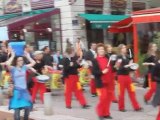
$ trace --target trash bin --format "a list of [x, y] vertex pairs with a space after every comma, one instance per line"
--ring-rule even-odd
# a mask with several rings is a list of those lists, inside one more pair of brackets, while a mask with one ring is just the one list
[[52, 97], [50, 92], [46, 92], [48, 93], [44, 93], [44, 114], [47, 115], [53, 115], [53, 106], [52, 101], [53, 103]]

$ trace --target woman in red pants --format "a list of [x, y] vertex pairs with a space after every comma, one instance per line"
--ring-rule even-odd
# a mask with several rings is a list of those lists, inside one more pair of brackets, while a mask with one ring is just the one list
[[157, 50], [157, 45], [154, 43], [150, 43], [149, 45], [148, 52], [148, 56], [144, 61], [143, 65], [146, 66], [148, 66], [148, 79], [149, 89], [146, 93], [144, 97], [144, 100], [147, 105], [148, 102], [151, 98], [155, 92], [156, 90], [156, 83], [153, 79], [152, 81], [151, 75], [151, 71], [152, 73], [153, 67], [154, 67], [156, 62], [157, 62], [157, 58], [156, 54]]
[[82, 91], [81, 85], [79, 81], [78, 72], [78, 68], [80, 67], [79, 62], [79, 61], [75, 55], [75, 54], [72, 48], [67, 48], [66, 51], [66, 56], [63, 60], [63, 76], [65, 84], [65, 98], [66, 108], [71, 109], [72, 107], [71, 105], [72, 93], [74, 93], [77, 99], [82, 107], [83, 108], [88, 108], [89, 106], [86, 101]]
[[112, 119], [112, 117], [110, 115], [110, 106], [112, 101], [113, 89], [113, 84], [114, 82], [111, 76], [112, 76], [112, 71], [111, 66], [108, 59], [106, 55], [106, 48], [104, 44], [100, 43], [98, 45], [97, 43], [96, 53], [97, 51], [97, 56], [95, 60], [93, 60], [93, 65], [92, 70], [93, 74], [95, 77], [95, 81], [97, 89], [98, 97], [99, 95], [99, 101], [96, 110], [99, 117], [99, 120], [102, 120], [106, 118], [108, 119]]
[[152, 73], [152, 77], [155, 81], [157, 84], [155, 94], [153, 98], [153, 99], [152, 103], [154, 107], [155, 107], [159, 106], [159, 110], [156, 120], [160, 120], [160, 60], [158, 60], [158, 62], [153, 68]]
[[[35, 102], [36, 96], [39, 90], [40, 94], [40, 98], [42, 103], [44, 103], [44, 94], [46, 91], [46, 87], [45, 83], [42, 83], [38, 82], [38, 81], [35, 76], [33, 79], [34, 84], [32, 90], [32, 101]], [[33, 68], [38, 72], [38, 73], [43, 74], [43, 72], [45, 69], [45, 64], [43, 60], [42, 61], [43, 56], [43, 52], [41, 51], [35, 51], [33, 55], [34, 55], [34, 60], [35, 58], [36, 63]]]
[[125, 96], [125, 90], [127, 90], [133, 107], [135, 111], [141, 111], [142, 109], [138, 103], [136, 99], [136, 96], [133, 84], [130, 75], [129, 77], [130, 69], [131, 64], [132, 66], [133, 60], [130, 60], [127, 56], [127, 49], [125, 45], [124, 44], [120, 44], [118, 47], [118, 51], [120, 52], [119, 57], [118, 55], [117, 60], [115, 66], [117, 69], [118, 80], [119, 90], [119, 111], [123, 112], [127, 111], [125, 109], [125, 104], [124, 100]]
[[[116, 56], [114, 53], [113, 55], [112, 46], [109, 44], [106, 45], [107, 54], [107, 58], [110, 59], [111, 59], [111, 65], [112, 71], [112, 76], [111, 76], [113, 80], [114, 81], [112, 87], [113, 85], [113, 95], [112, 102], [117, 103], [118, 102], [115, 92], [115, 86], [116, 80], [115, 82], [116, 74], [116, 69], [114, 67], [116, 60]], [[115, 56], [114, 59], [112, 59], [110, 58], [112, 57]]]

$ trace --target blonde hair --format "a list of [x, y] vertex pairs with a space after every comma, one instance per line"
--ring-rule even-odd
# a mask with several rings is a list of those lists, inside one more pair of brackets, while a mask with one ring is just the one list
[[[157, 45], [156, 43], [149, 43], [148, 48], [147, 55], [150, 56], [151, 56], [153, 52], [152, 47], [153, 49], [153, 45], [154, 45], [158, 46]], [[156, 55], [156, 52], [155, 53]]]

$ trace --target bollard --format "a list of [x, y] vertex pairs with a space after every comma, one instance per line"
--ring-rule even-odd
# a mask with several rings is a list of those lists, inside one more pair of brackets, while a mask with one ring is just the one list
[[52, 115], [53, 113], [53, 108], [52, 101], [53, 103], [52, 97], [50, 92], [46, 92], [48, 93], [44, 93], [44, 114], [47, 115]]
[[4, 101], [4, 98], [2, 88], [0, 88], [0, 106], [3, 105]]

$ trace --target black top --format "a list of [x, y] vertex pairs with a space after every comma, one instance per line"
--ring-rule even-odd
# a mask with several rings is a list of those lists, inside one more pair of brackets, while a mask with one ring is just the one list
[[99, 65], [96, 59], [93, 59], [92, 64], [93, 62], [92, 71], [92, 72], [95, 78], [94, 81], [95, 79], [95, 84], [97, 88], [102, 88], [103, 86], [103, 84], [101, 78], [102, 73], [103, 74], [99, 67]]
[[4, 62], [7, 61], [8, 57], [8, 54], [5, 52], [1, 52], [0, 55], [0, 62]]
[[45, 65], [51, 66], [52, 68], [53, 64], [53, 61], [54, 63], [53, 58], [50, 54], [44, 54], [43, 58]]
[[[78, 69], [80, 66], [77, 62], [77, 57], [71, 57], [71, 59], [67, 58], [64, 58], [63, 61], [63, 77], [65, 78], [69, 76], [67, 75], [78, 75]], [[70, 66], [70, 62], [73, 62], [73, 66]]]
[[42, 62], [37, 63], [37, 61], [33, 68], [36, 70], [37, 70], [38, 73], [42, 74], [42, 69], [44, 68], [45, 64], [43, 60], [40, 61]]
[[[151, 63], [157, 63], [157, 59], [156, 56], [150, 55], [152, 56], [147, 57], [144, 61], [144, 62]], [[148, 72], [151, 73], [153, 69], [153, 67], [154, 66], [150, 65], [148, 67]]]
[[130, 71], [130, 68], [125, 68], [124, 66], [129, 64], [130, 60], [127, 56], [123, 56], [121, 55], [117, 57], [117, 60], [120, 60], [121, 58], [122, 61], [118, 70], [117, 69], [117, 74], [120, 75], [128, 75]]
[[94, 58], [94, 55], [91, 50], [90, 50], [86, 52], [84, 56], [85, 61], [86, 60], [90, 60], [91, 62]]
[[158, 63], [153, 67], [152, 74], [152, 80], [156, 81], [156, 82], [160, 83], [160, 63]]

